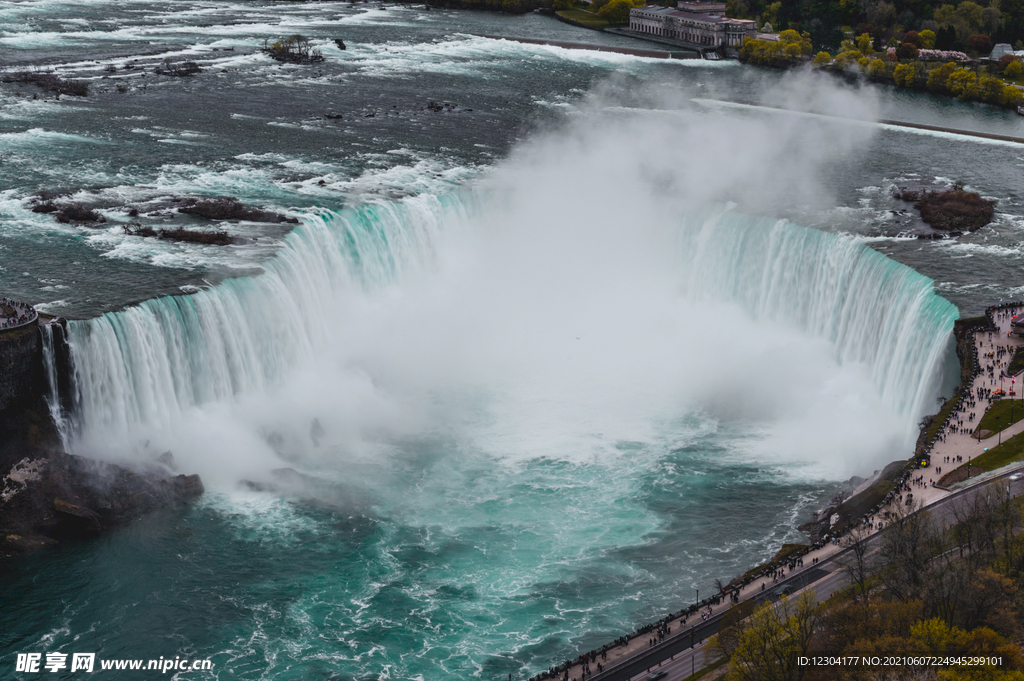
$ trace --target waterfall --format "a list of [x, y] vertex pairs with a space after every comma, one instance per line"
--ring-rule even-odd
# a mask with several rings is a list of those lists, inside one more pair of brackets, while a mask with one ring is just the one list
[[189, 295], [162, 297], [91, 320], [70, 322], [69, 333], [75, 360], [76, 416], [85, 428], [101, 427], [123, 433], [138, 423], [170, 424], [186, 408], [267, 387], [298, 362], [315, 354], [327, 342], [325, 317], [332, 308], [331, 300], [340, 290], [383, 285], [399, 276], [402, 268], [428, 251], [444, 217], [451, 214], [450, 201], [427, 196], [396, 203], [306, 217], [303, 226], [293, 231], [260, 276], [230, 279], [215, 287]]
[[932, 280], [874, 250], [852, 236], [833, 234], [773, 219], [755, 218], [727, 212], [692, 220], [694, 228], [683, 231], [683, 250], [688, 254], [689, 286], [693, 292], [740, 303], [754, 318], [780, 322], [832, 343], [839, 363], [860, 362], [870, 367], [872, 378], [885, 403], [897, 413], [916, 419], [934, 405], [934, 397], [948, 386], [944, 370], [954, 345], [951, 331], [959, 313], [953, 304], [934, 293]]
[[[71, 436], [71, 420], [62, 402], [62, 396], [60, 370], [60, 355], [57, 347], [58, 341], [55, 337], [55, 329], [64, 330], [58, 325], [53, 323], [39, 324], [41, 336], [44, 378], [46, 383], [44, 398], [53, 421], [56, 427], [64, 449], [69, 451]], [[64, 342], [62, 337], [59, 342]]]
[[[479, 227], [488, 224], [484, 199], [471, 195], [438, 198], [423, 196], [391, 204], [366, 206], [307, 217], [258, 276], [232, 279], [195, 294], [160, 298], [90, 320], [69, 323], [69, 338], [74, 356], [75, 409], [80, 428], [127, 434], [138, 424], [167, 425], [190, 407], [273, 386], [291, 368], [314, 357], [332, 342], [326, 316], [339, 314], [338, 296], [366, 293], [401, 280], [405, 269], [429, 264], [447, 224], [458, 221]], [[951, 327], [958, 313], [953, 305], [935, 294], [928, 278], [849, 237], [720, 209], [683, 215], [672, 229], [684, 275], [683, 294], [737, 303], [756, 320], [766, 320], [798, 328], [807, 335], [829, 341], [840, 364], [854, 362], [866, 364], [882, 400], [912, 425], [939, 392], [951, 349]]]

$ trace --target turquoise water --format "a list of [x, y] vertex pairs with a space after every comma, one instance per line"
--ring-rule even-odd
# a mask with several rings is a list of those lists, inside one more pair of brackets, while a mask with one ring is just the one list
[[[0, 37], [9, 69], [36, 63], [95, 79], [89, 100], [40, 101], [16, 86], [0, 87], [0, 282], [8, 293], [73, 318], [79, 410], [66, 442], [77, 453], [139, 464], [171, 450], [179, 471], [201, 473], [209, 492], [191, 508], [158, 513], [101, 538], [5, 564], [0, 627], [1, 665], [18, 652], [97, 652], [101, 658], [210, 657], [215, 669], [188, 678], [303, 679], [420, 679], [525, 677], [683, 605], [774, 553], [831, 496], [837, 482], [906, 456], [916, 421], [947, 385], [952, 319], [1015, 291], [1020, 236], [1018, 148], [708, 106], [706, 99], [806, 102], [818, 110], [1020, 134], [1017, 116], [953, 102], [718, 64], [673, 63], [489, 41], [469, 33], [526, 34], [581, 41], [575, 30], [542, 17], [297, 4], [132, 3], [116, 20], [109, 5], [50, 5], [25, 28], [24, 18], [42, 7], [0, 2]], [[227, 228], [250, 241], [226, 249], [168, 244], [123, 235], [128, 205], [154, 212], [181, 194], [230, 194], [298, 217], [298, 228], [241, 223]], [[900, 237], [911, 221], [887, 192], [894, 183], [952, 175], [1001, 200], [996, 225], [961, 240], [923, 243]], [[254, 52], [263, 39], [300, 30], [313, 38], [329, 58], [317, 71], [277, 66]], [[107, 215], [104, 228], [62, 226], [28, 208], [41, 190], [68, 191]], [[188, 82], [135, 76], [150, 54], [168, 50], [200, 60], [207, 72]], [[453, 102], [459, 113], [426, 113], [429, 100]], [[289, 467], [306, 477], [285, 486], [273, 470]], [[241, 480], [280, 485], [278, 492], [252, 492]], [[172, 213], [145, 218], [160, 227], [180, 219]]]

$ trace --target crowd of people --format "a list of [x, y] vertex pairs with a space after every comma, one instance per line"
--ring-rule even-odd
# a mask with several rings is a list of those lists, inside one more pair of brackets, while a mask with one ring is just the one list
[[25, 303], [14, 301], [7, 298], [0, 298], [0, 330], [11, 329], [34, 321], [38, 316], [33, 307]]
[[[1000, 324], [1006, 324], [1018, 315], [1018, 311], [1024, 304], [1013, 303], [1003, 307], [991, 307], [986, 310], [988, 327], [972, 330], [972, 342], [975, 346], [972, 382], [977, 383], [978, 377], [983, 375], [984, 385], [974, 385], [972, 389], [964, 390], [952, 412], [946, 417], [933, 439], [928, 444], [924, 454], [928, 455], [936, 443], [945, 442], [951, 434], [965, 434], [980, 437], [980, 430], [972, 426], [978, 418], [996, 399], [1007, 395], [1002, 389], [1009, 378], [1012, 391], [1015, 379], [1009, 372], [1009, 365], [1017, 346], [1013, 344], [995, 342], [1001, 337]], [[957, 463], [962, 462], [962, 457], [957, 457]], [[1000, 386], [997, 390], [990, 386]]]

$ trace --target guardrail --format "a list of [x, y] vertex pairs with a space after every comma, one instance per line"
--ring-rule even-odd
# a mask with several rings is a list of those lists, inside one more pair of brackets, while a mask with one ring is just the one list
[[[38, 313], [31, 305], [7, 299], [0, 299], [0, 332], [11, 330], [26, 326], [35, 323], [38, 319]], [[4, 314], [8, 309], [14, 311], [14, 314]]]

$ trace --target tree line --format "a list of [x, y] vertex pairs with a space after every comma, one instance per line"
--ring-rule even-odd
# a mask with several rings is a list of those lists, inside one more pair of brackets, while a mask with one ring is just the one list
[[[951, 517], [944, 522], [929, 512], [897, 504], [886, 510], [887, 528], [873, 543], [866, 542], [867, 529], [853, 531], [850, 547], [840, 560], [848, 586], [831, 598], [818, 600], [810, 591], [755, 608], [748, 618], [749, 604], [734, 607], [719, 633], [709, 641], [711, 653], [729, 660], [725, 681], [838, 681], [904, 679], [911, 681], [1024, 681], [1024, 615], [1024, 514], [1019, 500], [1013, 498], [1005, 482], [997, 482], [951, 503]], [[800, 657], [829, 656], [862, 658], [888, 655], [945, 656], [964, 655], [1002, 658], [999, 665], [954, 666], [921, 664], [886, 667], [860, 664], [848, 666], [811, 666], [800, 663]]]

